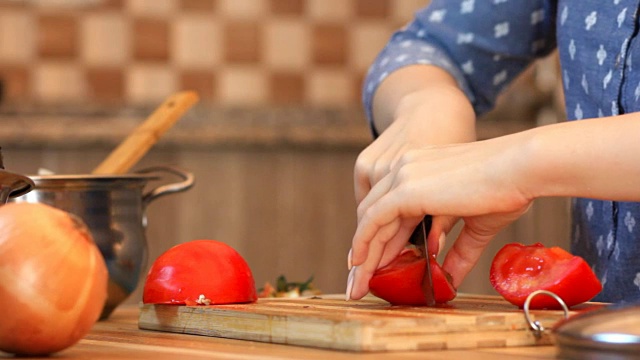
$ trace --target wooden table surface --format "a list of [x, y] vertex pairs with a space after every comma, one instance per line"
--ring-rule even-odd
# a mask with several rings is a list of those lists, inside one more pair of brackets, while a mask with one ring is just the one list
[[[77, 344], [55, 355], [49, 359], [150, 359], [154, 360], [175, 359], [283, 359], [301, 359], [305, 360], [326, 359], [338, 360], [359, 359], [472, 359], [476, 360], [527, 359], [556, 359], [556, 348], [552, 346], [519, 347], [507, 348], [490, 348], [467, 350], [422, 351], [371, 353], [356, 353], [317, 349], [287, 345], [282, 345], [190, 335], [141, 330], [137, 326], [139, 311], [137, 306], [122, 306], [115, 311], [108, 320], [97, 323], [89, 334]], [[0, 358], [10, 358], [11, 355], [0, 352]]]

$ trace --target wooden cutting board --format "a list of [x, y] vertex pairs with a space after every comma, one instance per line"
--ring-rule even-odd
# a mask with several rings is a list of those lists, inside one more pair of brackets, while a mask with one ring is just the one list
[[[435, 307], [415, 307], [393, 306], [379, 299], [371, 297], [362, 300], [345, 302], [343, 295], [324, 295], [319, 298], [277, 298], [259, 299], [258, 303], [246, 304], [200, 306], [142, 305], [139, 318], [139, 328], [144, 329], [236, 339], [353, 351], [388, 351], [522, 346], [552, 344], [553, 338], [545, 331], [542, 337], [536, 338], [530, 329], [522, 310], [508, 303], [498, 296], [486, 296], [462, 294], [448, 304]], [[564, 316], [562, 311], [542, 310], [532, 312], [532, 319], [549, 328]]]

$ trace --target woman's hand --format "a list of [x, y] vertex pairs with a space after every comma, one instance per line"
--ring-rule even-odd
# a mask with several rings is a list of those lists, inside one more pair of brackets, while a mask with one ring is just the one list
[[373, 107], [374, 125], [381, 135], [359, 154], [354, 171], [354, 186], [356, 201], [358, 205], [375, 184], [388, 174], [399, 158], [409, 151], [428, 145], [438, 145], [476, 141], [475, 126], [475, 113], [468, 100], [451, 77], [440, 69], [430, 66], [411, 66], [394, 73], [385, 80], [375, 94]]
[[[445, 258], [444, 269], [452, 275], [455, 286], [459, 286], [465, 276], [475, 264], [489, 241], [501, 230], [524, 213], [529, 207], [532, 198], [522, 190], [525, 158], [517, 135], [479, 142], [441, 146], [429, 146], [407, 151], [396, 160], [391, 170], [376, 183], [358, 205], [358, 226], [352, 243], [351, 265], [358, 267], [354, 274], [350, 274], [350, 298], [360, 298], [368, 292], [368, 281], [378, 267], [387, 262], [406, 244], [406, 240], [425, 213], [434, 215], [434, 226], [449, 230], [453, 223], [445, 221], [436, 224], [436, 219], [455, 219], [460, 216], [464, 221], [464, 226], [454, 245]], [[433, 241], [434, 228], [428, 241]]]
[[[409, 66], [394, 73], [385, 80], [376, 93], [373, 106], [375, 126], [382, 134], [358, 156], [354, 171], [354, 187], [356, 200], [359, 205], [379, 181], [389, 174], [399, 159], [407, 153], [427, 145], [459, 143], [475, 141], [475, 114], [466, 96], [461, 92], [453, 78], [442, 70], [431, 66]], [[415, 226], [423, 216], [417, 216], [411, 219], [407, 218], [402, 230], [394, 233], [393, 239], [382, 251], [385, 257], [377, 264], [382, 266], [388, 263], [402, 250]], [[429, 251], [436, 254], [446, 235], [456, 223], [457, 218], [437, 216], [433, 218], [429, 241]]]

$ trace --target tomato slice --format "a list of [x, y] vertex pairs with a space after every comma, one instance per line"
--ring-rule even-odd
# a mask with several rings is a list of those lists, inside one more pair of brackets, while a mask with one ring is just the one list
[[143, 292], [143, 303], [154, 304], [197, 305], [242, 303], [256, 302], [257, 298], [255, 283], [252, 273], [248, 265], [238, 252], [228, 245], [222, 242], [213, 240], [196, 240], [174, 246], [158, 257], [151, 266], [146, 279]]
[[[504, 246], [493, 259], [490, 271], [490, 281], [495, 290], [511, 303], [522, 308], [528, 295], [537, 290], [547, 290], [556, 294], [570, 307], [590, 300], [602, 290], [602, 286], [598, 278], [583, 258], [573, 255], [559, 247], [552, 247], [548, 248], [541, 244], [525, 245], [517, 243], [512, 243]], [[530, 309], [558, 309], [562, 307], [552, 297], [541, 295], [533, 298], [530, 303]]]
[[[386, 266], [377, 270], [369, 282], [370, 292], [374, 295], [385, 300], [394, 305], [427, 305], [421, 289], [421, 284], [425, 269], [426, 263], [426, 258], [422, 257], [417, 249], [408, 248], [403, 250], [393, 261]], [[450, 277], [440, 266], [437, 262], [434, 256], [429, 256], [429, 264], [433, 280], [435, 299], [436, 303], [445, 303], [455, 298], [457, 293], [455, 288], [451, 285]]]

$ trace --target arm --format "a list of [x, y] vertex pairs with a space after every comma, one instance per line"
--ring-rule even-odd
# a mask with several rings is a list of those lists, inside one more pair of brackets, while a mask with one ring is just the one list
[[[530, 152], [529, 158], [531, 163], [519, 173], [528, 180], [521, 179], [523, 193], [532, 198], [554, 196], [572, 196], [622, 201], [640, 201], [640, 143], [637, 137], [640, 132], [640, 112], [617, 116], [568, 122], [531, 130], [523, 135], [527, 145], [522, 152]], [[523, 171], [530, 172], [531, 177]]]

